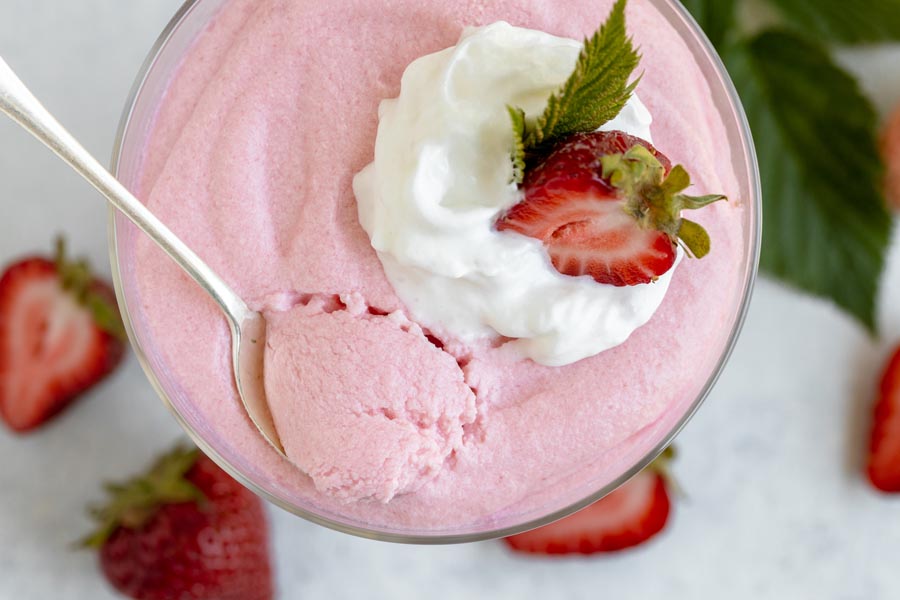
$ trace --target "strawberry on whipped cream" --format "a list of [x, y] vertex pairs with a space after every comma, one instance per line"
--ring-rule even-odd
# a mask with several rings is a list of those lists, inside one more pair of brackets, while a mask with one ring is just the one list
[[[495, 226], [498, 217], [521, 200], [521, 192], [511, 181], [509, 104], [519, 105], [532, 114], [542, 111], [551, 92], [559, 88], [571, 73], [583, 45], [579, 42], [501, 23], [466, 30], [456, 46], [418, 59], [406, 69], [399, 98], [382, 102], [374, 161], [353, 180], [361, 223], [368, 233], [394, 289], [415, 319], [436, 331], [467, 341], [510, 338], [510, 351], [550, 367], [569, 364], [617, 346], [651, 318], [665, 297], [674, 268], [649, 285], [617, 287], [563, 275], [553, 268], [541, 243], [533, 238], [503, 234]], [[603, 126], [604, 131], [621, 130], [652, 143], [650, 114], [636, 94], [617, 117]]]

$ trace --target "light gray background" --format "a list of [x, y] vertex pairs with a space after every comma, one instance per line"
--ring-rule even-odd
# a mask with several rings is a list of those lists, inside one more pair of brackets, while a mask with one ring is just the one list
[[[607, 558], [536, 560], [511, 556], [499, 542], [453, 547], [406, 547], [365, 541], [322, 529], [274, 509], [271, 513], [278, 579], [283, 598], [543, 598], [788, 598], [883, 599], [900, 597], [900, 500], [880, 497], [864, 484], [859, 474], [874, 382], [890, 342], [900, 339], [900, 248], [894, 248], [881, 305], [883, 342], [875, 341], [829, 305], [803, 297], [766, 280], [759, 284], [746, 328], [729, 367], [703, 409], [679, 439], [681, 455], [674, 470], [688, 496], [679, 502], [667, 533], [653, 543], [630, 553]], [[111, 381], [45, 430], [26, 438], [14, 437], [0, 426], [0, 600], [74, 600], [115, 598], [99, 574], [92, 554], [71, 551], [68, 545], [88, 528], [82, 507], [98, 496], [98, 481], [132, 473], [181, 433], [145, 380], [133, 356]], [[181, 0], [0, 0], [0, 52], [47, 105], [98, 157], [108, 158], [120, 112], [139, 64]], [[28, 251], [45, 251], [55, 233], [62, 231], [101, 268], [107, 269], [106, 209], [102, 199], [23, 133], [5, 121], [0, 122], [0, 263]], [[883, 111], [900, 100], [900, 46], [844, 54], [841, 58], [859, 72]]]

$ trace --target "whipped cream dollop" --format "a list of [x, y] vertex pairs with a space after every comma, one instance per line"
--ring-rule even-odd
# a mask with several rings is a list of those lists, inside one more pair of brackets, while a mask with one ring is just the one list
[[[415, 320], [436, 332], [447, 333], [467, 342], [490, 337], [512, 338], [511, 346], [523, 356], [548, 366], [563, 366], [619, 345], [652, 317], [666, 294], [674, 268], [653, 283], [626, 288], [597, 283], [590, 276], [572, 277], [557, 272], [540, 240], [494, 229], [497, 218], [523, 197], [511, 179], [512, 130], [507, 105], [521, 106], [529, 116], [541, 114], [549, 98], [573, 71], [582, 43], [499, 22], [484, 27], [467, 29], [456, 46], [415, 60], [403, 73], [400, 97], [381, 102], [374, 162], [358, 173], [353, 182], [360, 218], [396, 292]], [[634, 95], [622, 112], [602, 130], [621, 130], [650, 141], [651, 114]]]

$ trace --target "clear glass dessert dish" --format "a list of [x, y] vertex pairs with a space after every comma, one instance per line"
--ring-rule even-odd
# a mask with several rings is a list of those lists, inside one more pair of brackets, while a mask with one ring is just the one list
[[[511, 535], [555, 521], [605, 496], [653, 461], [674, 439], [706, 397], [726, 363], [741, 328], [749, 302], [759, 257], [761, 212], [758, 170], [750, 132], [738, 97], [722, 63], [700, 29], [680, 4], [673, 0], [631, 0], [651, 6], [687, 48], [700, 74], [700, 85], [709, 90], [709, 103], [722, 125], [727, 147], [718, 149], [723, 156], [727, 150], [736, 193], [730, 200], [739, 207], [743, 241], [730, 268], [735, 283], [733, 292], [724, 291], [726, 307], [720, 326], [704, 341], [710, 359], [697, 365], [688, 389], [652, 421], [629, 437], [628, 442], [603, 457], [603, 469], [561, 475], [550, 490], [537, 491], [527, 503], [511, 505], [463, 523], [422, 526], [365, 518], [365, 510], [345, 511], [339, 504], [318, 502], [312, 486], [301, 488], [287, 481], [284, 470], [274, 471], [257, 462], [197, 409], [188, 384], [179, 380], [158, 347], [148, 324], [145, 305], [137, 292], [138, 265], [136, 241], [141, 234], [118, 213], [111, 214], [110, 247], [116, 290], [129, 337], [147, 376], [162, 399], [199, 447], [244, 485], [276, 505], [313, 522], [351, 534], [380, 540], [409, 543], [460, 543]], [[140, 197], [146, 149], [170, 84], [197, 40], [229, 0], [188, 0], [173, 18], [150, 53], [139, 75], [123, 114], [113, 156], [113, 172]], [[644, 52], [662, 52], [653, 46]]]

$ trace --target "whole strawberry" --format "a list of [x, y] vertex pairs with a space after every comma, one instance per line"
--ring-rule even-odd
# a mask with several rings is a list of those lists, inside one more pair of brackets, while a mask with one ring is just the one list
[[615, 552], [643, 544], [663, 530], [669, 518], [670, 508], [668, 462], [674, 454], [670, 448], [653, 464], [616, 490], [597, 502], [570, 516], [546, 526], [521, 534], [505, 538], [507, 545], [514, 551], [533, 554], [590, 554]]
[[672, 168], [670, 160], [645, 141], [620, 131], [574, 134], [556, 143], [545, 157], [531, 158], [536, 165], [527, 169], [523, 185], [524, 198], [497, 221], [498, 230], [515, 232], [543, 241], [554, 268], [565, 275], [576, 276], [588, 275], [598, 282], [621, 287], [651, 283], [670, 270], [677, 259], [676, 245], [681, 245], [689, 256], [701, 258], [710, 252], [710, 238], [701, 225], [680, 217], [684, 209], [698, 209], [725, 198], [720, 195], [693, 197], [682, 193], [691, 183], [688, 173], [680, 165]]
[[85, 546], [99, 548], [102, 572], [117, 590], [136, 600], [269, 600], [274, 596], [269, 556], [267, 524], [261, 501], [197, 450], [180, 447], [159, 459], [149, 472], [122, 485], [107, 485], [110, 498], [107, 506], [91, 511], [99, 525], [98, 530], [83, 542]]
[[76, 398], [101, 381], [119, 365], [124, 353], [124, 331], [116, 305], [114, 293], [108, 284], [93, 277], [86, 262], [67, 260], [63, 240], [59, 240], [55, 259], [29, 257], [9, 266], [0, 279], [0, 416], [13, 431], [25, 432], [36, 428], [63, 410]]

